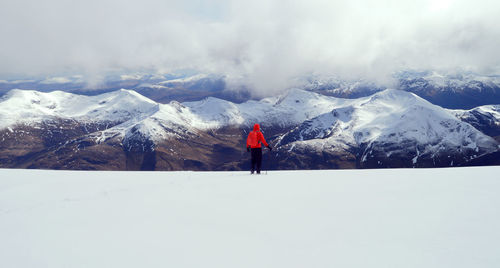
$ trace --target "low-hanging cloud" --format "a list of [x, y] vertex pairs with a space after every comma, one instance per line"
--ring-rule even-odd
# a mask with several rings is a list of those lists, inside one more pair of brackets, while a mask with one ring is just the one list
[[82, 74], [89, 80], [107, 73], [143, 70], [165, 72], [186, 69], [225, 74], [230, 86], [246, 85], [258, 95], [288, 87], [292, 78], [305, 74], [336, 75], [347, 78], [363, 78], [389, 84], [391, 74], [402, 69], [469, 70], [486, 73], [499, 72], [500, 55], [497, 51], [500, 46], [500, 5], [495, 1], [438, 0], [416, 1], [409, 0], [347, 1], [324, 0], [294, 1], [260, 0], [250, 1], [209, 0], [185, 1], [156, 1], [98, 0], [78, 1], [56, 0], [41, 1], [31, 0], [9, 0], [0, 2], [0, 78], [23, 75]]

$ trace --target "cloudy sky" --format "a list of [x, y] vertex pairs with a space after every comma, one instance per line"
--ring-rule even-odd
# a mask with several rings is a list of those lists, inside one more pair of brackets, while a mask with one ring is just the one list
[[143, 70], [163, 72], [170, 72], [181, 69], [194, 69], [203, 72], [222, 73], [235, 80], [243, 82], [259, 90], [267, 90], [285, 86], [291, 77], [307, 73], [332, 74], [350, 78], [361, 77], [383, 81], [393, 72], [403, 69], [468, 70], [484, 73], [498, 73], [500, 60], [500, 2], [493, 0], [350, 0], [303, 0], [289, 1], [263, 0], [241, 1], [219, 0], [143, 0], [139, 1], [127, 0], [1, 0], [0, 5], [0, 79], [23, 75], [83, 74], [87, 78], [115, 71], [133, 72]]

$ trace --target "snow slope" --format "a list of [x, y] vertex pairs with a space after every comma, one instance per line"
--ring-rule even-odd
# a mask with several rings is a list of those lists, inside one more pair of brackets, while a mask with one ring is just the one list
[[411, 268], [474, 267], [489, 268], [498, 267], [500, 242], [500, 182], [497, 178], [500, 167], [471, 168], [374, 170], [341, 170], [269, 172], [267, 176], [251, 176], [244, 172], [90, 172], [23, 170], [0, 170], [0, 266], [5, 267], [67, 267], [122, 267], [288, 267], [400, 267]]

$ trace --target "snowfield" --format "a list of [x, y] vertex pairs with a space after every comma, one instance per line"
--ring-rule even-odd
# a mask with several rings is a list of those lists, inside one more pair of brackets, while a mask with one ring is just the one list
[[472, 168], [372, 170], [272, 171], [267, 175], [251, 176], [245, 172], [92, 172], [25, 170], [0, 170], [0, 267], [104, 267], [261, 267], [440, 267], [498, 267], [500, 260], [500, 167]]

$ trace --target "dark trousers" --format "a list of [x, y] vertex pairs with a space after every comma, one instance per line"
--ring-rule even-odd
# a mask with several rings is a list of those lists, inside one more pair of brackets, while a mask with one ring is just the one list
[[262, 163], [262, 148], [252, 148], [251, 151], [251, 172], [254, 173], [255, 169], [259, 175], [260, 174]]

